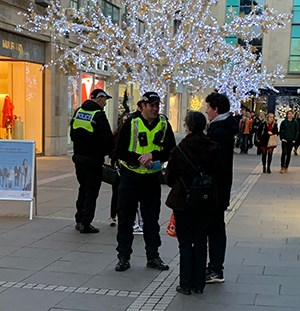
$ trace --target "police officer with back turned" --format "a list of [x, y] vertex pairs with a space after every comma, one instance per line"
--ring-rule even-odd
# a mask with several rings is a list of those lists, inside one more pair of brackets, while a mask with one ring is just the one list
[[118, 228], [117, 239], [118, 245], [116, 249], [118, 253], [118, 257], [119, 261], [114, 269], [117, 271], [124, 271], [130, 268], [130, 257], [132, 252], [133, 234], [133, 224], [135, 219], [136, 211], [139, 201], [141, 208], [141, 213], [144, 223], [143, 229], [147, 261], [147, 267], [159, 270], [168, 270], [169, 268], [160, 258], [158, 250], [161, 244], [159, 219], [161, 200], [161, 190], [160, 179], [162, 163], [168, 160], [170, 152], [176, 145], [174, 135], [171, 126], [164, 115], [159, 115], [160, 96], [155, 92], [147, 92], [143, 96], [140, 102], [140, 108], [141, 112], [130, 117], [124, 124], [121, 130], [117, 146], [117, 156], [120, 161], [121, 167], [121, 176], [119, 188], [118, 203]]
[[112, 98], [106, 92], [101, 89], [94, 89], [91, 94], [91, 100], [86, 100], [75, 112], [70, 124], [71, 128], [70, 136], [73, 143], [74, 154], [72, 158], [75, 165], [76, 174], [79, 185], [78, 197], [76, 203], [76, 207], [77, 211], [75, 215], [76, 224], [75, 229], [83, 233], [98, 233], [99, 229], [91, 225], [94, 217], [96, 206], [96, 202], [100, 189], [102, 177], [102, 165], [104, 162], [104, 156], [110, 154], [113, 148], [113, 135], [108, 121], [104, 111], [106, 100]]

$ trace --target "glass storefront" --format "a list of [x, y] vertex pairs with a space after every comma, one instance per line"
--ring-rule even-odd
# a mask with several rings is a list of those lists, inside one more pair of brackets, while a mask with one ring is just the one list
[[34, 140], [36, 143], [36, 153], [43, 153], [43, 72], [40, 64], [16, 60], [5, 57], [0, 57], [0, 102], [1, 124], [0, 139]]
[[98, 88], [105, 90], [106, 84], [105, 78], [93, 73], [78, 72], [77, 76], [69, 76], [68, 79], [68, 134], [67, 132], [68, 141], [67, 141], [69, 150], [73, 146], [69, 136], [70, 130], [70, 122], [73, 116], [76, 109], [86, 100], [90, 98], [90, 95], [93, 89]]
[[172, 94], [170, 95], [169, 112], [169, 121], [171, 125], [174, 132], [178, 132], [179, 130], [179, 113], [181, 98], [181, 94], [177, 93], [178, 94]]

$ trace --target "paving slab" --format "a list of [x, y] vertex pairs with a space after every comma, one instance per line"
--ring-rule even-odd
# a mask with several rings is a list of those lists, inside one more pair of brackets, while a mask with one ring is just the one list
[[[286, 175], [279, 174], [279, 152], [275, 152], [273, 174], [261, 174], [260, 158], [251, 150], [249, 155], [234, 154], [234, 179], [232, 193], [232, 205], [226, 216], [228, 239], [225, 266], [225, 284], [207, 285], [203, 295], [192, 295], [188, 297], [176, 293], [175, 288], [178, 283], [178, 265], [179, 261], [177, 240], [166, 235], [166, 228], [171, 212], [164, 204], [169, 189], [166, 185], [162, 185], [162, 207], [160, 220], [162, 244], [160, 251], [161, 256], [170, 266], [170, 270], [162, 272], [145, 268], [146, 261], [143, 236], [135, 236], [131, 261], [132, 267], [123, 273], [117, 273], [114, 269], [116, 262], [116, 229], [107, 225], [111, 194], [111, 185], [103, 184], [98, 198], [94, 224], [100, 228], [100, 234], [90, 235], [82, 235], [74, 229], [74, 214], [78, 185], [74, 173], [74, 169], [70, 156], [62, 157], [42, 157], [37, 159], [38, 215], [32, 221], [28, 220], [29, 205], [22, 202], [1, 202], [0, 215], [0, 311], [28, 311], [92, 311], [96, 310], [141, 311], [159, 310], [176, 311], [182, 310], [229, 311], [291, 311], [300, 309], [299, 287], [300, 259], [300, 213], [299, 209], [300, 189], [299, 177], [300, 173], [300, 157], [293, 157], [293, 169]], [[15, 297], [20, 297], [22, 303], [17, 302]]]

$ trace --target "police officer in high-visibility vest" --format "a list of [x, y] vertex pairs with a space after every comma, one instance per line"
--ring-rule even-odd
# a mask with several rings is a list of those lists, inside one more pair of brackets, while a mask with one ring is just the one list
[[169, 268], [161, 259], [159, 255], [158, 249], [161, 245], [159, 219], [161, 200], [161, 189], [160, 180], [162, 163], [168, 160], [170, 152], [176, 145], [174, 135], [171, 126], [164, 115], [159, 115], [160, 97], [156, 92], [148, 92], [143, 95], [140, 105], [141, 112], [130, 117], [124, 124], [121, 130], [117, 145], [117, 154], [121, 167], [121, 176], [119, 188], [117, 216], [118, 216], [117, 250], [119, 261], [114, 269], [117, 271], [124, 271], [130, 268], [130, 256], [132, 252], [133, 234], [133, 225], [135, 218], [138, 202], [140, 202], [141, 212], [144, 223], [143, 228], [145, 245], [147, 260], [147, 267], [162, 270], [168, 270]]
[[76, 224], [74, 228], [82, 233], [98, 233], [99, 229], [91, 225], [92, 220], [93, 222], [96, 206], [96, 202], [100, 189], [102, 177], [102, 167], [105, 155], [110, 154], [113, 148], [113, 135], [108, 121], [104, 111], [106, 100], [112, 98], [106, 92], [101, 89], [94, 89], [91, 94], [91, 100], [86, 100], [75, 112], [70, 124], [71, 128], [70, 134], [73, 145], [74, 154], [72, 158], [75, 165], [76, 174], [79, 185], [78, 197], [76, 203], [76, 207], [77, 211], [75, 215]]

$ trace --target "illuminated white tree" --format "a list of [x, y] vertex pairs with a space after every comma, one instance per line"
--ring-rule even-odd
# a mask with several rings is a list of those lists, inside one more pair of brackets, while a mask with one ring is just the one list
[[[248, 94], [249, 90], [257, 90], [262, 87], [272, 87], [272, 78], [282, 77], [279, 68], [272, 73], [268, 74], [265, 68], [261, 68], [261, 57], [257, 57], [253, 52], [250, 43], [252, 39], [260, 36], [270, 30], [285, 26], [290, 17], [286, 14], [279, 14], [268, 7], [262, 8], [253, 7], [252, 12], [246, 16], [236, 16], [232, 13], [228, 18], [229, 22], [223, 25], [219, 25], [217, 20], [212, 17], [211, 10], [213, 6], [217, 4], [218, 0], [122, 0], [127, 12], [126, 19], [120, 27], [114, 24], [110, 17], [105, 17], [98, 5], [96, 0], [89, 1], [79, 10], [62, 7], [60, 0], [52, 0], [44, 15], [40, 15], [35, 12], [32, 5], [28, 8], [28, 12], [24, 14], [24, 24], [19, 26], [20, 30], [26, 28], [33, 32], [45, 32], [50, 33], [56, 45], [57, 51], [59, 56], [47, 65], [58, 65], [64, 73], [68, 74], [77, 68], [94, 69], [97, 62], [106, 62], [112, 76], [112, 81], [121, 81], [126, 83], [139, 82], [141, 93], [150, 90], [156, 90], [160, 95], [165, 96], [169, 83], [180, 83], [187, 86], [191, 93], [209, 87], [217, 88], [221, 92], [226, 92], [235, 105]], [[234, 46], [227, 42], [225, 38], [234, 36], [240, 38], [246, 42], [244, 46]], [[138, 25], [141, 21], [145, 31], [140, 32]], [[178, 25], [175, 33], [174, 22]], [[65, 41], [67, 36], [71, 42]]]

